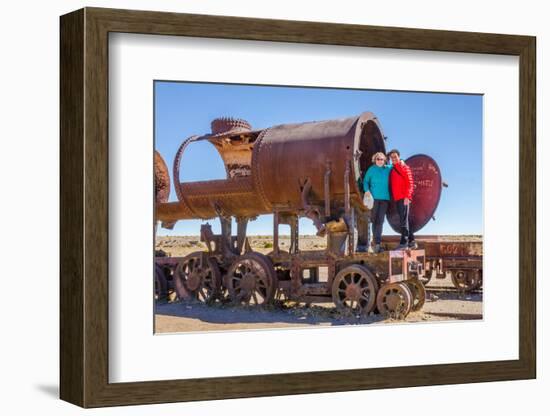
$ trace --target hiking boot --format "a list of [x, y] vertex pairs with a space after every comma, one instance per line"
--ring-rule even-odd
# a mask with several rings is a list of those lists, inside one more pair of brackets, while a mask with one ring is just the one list
[[407, 243], [400, 243], [396, 248], [396, 250], [403, 250], [408, 249], [408, 247]]
[[408, 248], [414, 250], [416, 250], [418, 247], [418, 245], [415, 240], [408, 242]]

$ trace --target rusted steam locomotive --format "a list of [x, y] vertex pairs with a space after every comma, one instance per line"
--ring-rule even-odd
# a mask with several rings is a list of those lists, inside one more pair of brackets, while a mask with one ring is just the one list
[[[360, 183], [376, 152], [386, 152], [385, 140], [379, 120], [370, 112], [343, 119], [281, 125], [255, 130], [244, 120], [228, 118], [215, 119], [211, 124], [211, 133], [188, 138], [181, 145], [175, 157], [172, 176], [178, 201], [167, 203], [170, 184], [168, 169], [159, 153], [155, 154], [156, 220], [169, 229], [178, 220], [220, 218], [221, 234], [214, 234], [209, 224], [201, 225], [200, 235], [208, 250], [193, 253], [181, 258], [156, 257], [156, 274], [159, 291], [164, 291], [166, 270], [172, 270], [174, 288], [179, 298], [194, 298], [206, 303], [227, 299], [239, 304], [265, 304], [279, 298], [308, 303], [334, 302], [337, 308], [357, 314], [368, 314], [375, 311], [403, 316], [423, 306], [426, 293], [423, 283], [431, 273], [441, 273], [441, 263], [437, 256], [426, 259], [428, 247], [412, 250], [389, 250], [375, 255], [368, 251], [369, 233], [368, 210], [363, 203], [363, 192]], [[443, 183], [438, 165], [430, 156], [416, 155], [405, 161], [412, 169], [415, 181], [414, 200], [410, 214], [412, 228], [417, 232], [432, 218], [439, 202]], [[227, 175], [226, 179], [180, 183], [180, 163], [185, 150], [191, 143], [206, 140], [214, 145], [223, 160]], [[246, 236], [247, 223], [262, 214], [273, 214], [273, 250], [266, 255], [253, 251]], [[326, 236], [326, 249], [312, 251], [299, 249], [299, 217], [311, 218], [319, 236]], [[279, 227], [282, 223], [290, 225], [290, 248], [286, 251], [279, 247]], [[397, 230], [398, 220], [395, 211], [391, 208], [387, 220]], [[237, 222], [237, 235], [232, 235], [232, 218]]]

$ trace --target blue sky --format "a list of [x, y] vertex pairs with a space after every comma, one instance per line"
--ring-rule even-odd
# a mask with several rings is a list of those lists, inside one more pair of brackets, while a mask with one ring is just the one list
[[[434, 221], [430, 221], [418, 234], [482, 234], [482, 95], [342, 89], [244, 85], [155, 81], [155, 146], [171, 169], [175, 154], [182, 141], [192, 135], [210, 133], [210, 123], [215, 117], [226, 116], [244, 118], [255, 128], [265, 128], [280, 124], [347, 117], [370, 111], [376, 114], [388, 139], [386, 143], [387, 148], [398, 148], [404, 158], [422, 152], [433, 157], [439, 165], [443, 179], [450, 187], [444, 188]], [[225, 171], [221, 158], [209, 142], [192, 143], [187, 149], [182, 160], [181, 182], [225, 178]], [[202, 220], [182, 220], [177, 223], [173, 230], [158, 229], [157, 235], [198, 235]], [[247, 226], [249, 235], [272, 233], [272, 216], [261, 216]], [[314, 234], [314, 227], [309, 219], [300, 219], [301, 234]], [[218, 220], [209, 220], [215, 232], [219, 232]], [[178, 200], [172, 184], [170, 201]], [[394, 234], [386, 222], [384, 234]], [[281, 234], [288, 233], [286, 227], [281, 227]]]

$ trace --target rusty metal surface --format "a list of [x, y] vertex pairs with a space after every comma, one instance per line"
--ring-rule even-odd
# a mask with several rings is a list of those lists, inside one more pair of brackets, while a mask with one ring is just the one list
[[211, 123], [211, 131], [213, 135], [227, 134], [228, 132], [234, 133], [247, 132], [251, 130], [251, 125], [245, 120], [236, 118], [228, 117], [221, 117], [214, 119]]
[[180, 299], [195, 299], [204, 303], [208, 303], [213, 301], [219, 293], [221, 286], [221, 275], [217, 264], [214, 259], [202, 260], [202, 252], [195, 252], [186, 256], [179, 261], [174, 273], [174, 288], [177, 294]]
[[204, 137], [215, 147], [222, 158], [226, 167], [227, 177], [231, 178], [251, 175], [251, 157], [253, 145], [260, 131], [251, 131], [251, 125], [245, 120], [227, 117], [222, 117], [212, 121], [211, 125], [212, 135]]
[[199, 218], [195, 213], [191, 211], [185, 201], [178, 201], [174, 202], [171, 202], [156, 204], [156, 217], [165, 223], [170, 223], [181, 219], [188, 218]]
[[424, 286], [420, 280], [416, 279], [412, 279], [407, 282], [407, 284], [413, 296], [412, 301], [412, 311], [417, 311], [421, 310], [426, 300], [426, 290]]
[[413, 295], [410, 289], [406, 283], [401, 282], [399, 283], [389, 283], [382, 286], [378, 292], [376, 301], [379, 312], [384, 315], [388, 315], [393, 318], [400, 319], [406, 317], [413, 307]]
[[[308, 178], [311, 182], [309, 197], [310, 203], [324, 206], [325, 178], [328, 164], [330, 171], [329, 184], [331, 205], [341, 209], [345, 190], [343, 178], [347, 163], [353, 160], [354, 174], [350, 175], [349, 182], [353, 196], [359, 198], [359, 192], [356, 180], [365, 173], [359, 169], [359, 165], [369, 166], [370, 164], [366, 159], [377, 151], [385, 151], [385, 146], [380, 126], [372, 113], [365, 113], [357, 117], [335, 120], [295, 124], [286, 124], [269, 128], [253, 153], [253, 174], [261, 185], [266, 200], [273, 206], [287, 206], [291, 209], [298, 209], [302, 207], [301, 190]], [[359, 159], [354, 160], [354, 152], [361, 148], [364, 152]]]
[[352, 265], [342, 269], [336, 276], [332, 288], [332, 299], [338, 309], [343, 310], [348, 310], [356, 314], [369, 314], [374, 309], [376, 302], [376, 295], [378, 291], [378, 284], [375, 277], [369, 269], [361, 265]]
[[155, 257], [155, 263], [160, 266], [169, 266], [175, 268], [177, 265], [184, 257], [175, 257], [167, 256], [165, 257]]
[[[178, 219], [211, 218], [217, 214], [218, 209], [231, 216], [243, 217], [270, 213], [275, 209], [306, 215], [313, 219], [318, 218], [317, 226], [320, 231], [327, 210], [337, 215], [343, 209], [345, 190], [349, 186], [351, 203], [358, 209], [363, 209], [362, 194], [356, 180], [363, 176], [370, 163], [371, 155], [378, 151], [385, 151], [384, 137], [378, 119], [371, 113], [367, 112], [357, 116], [344, 119], [281, 125], [262, 130], [252, 130], [246, 121], [225, 118], [214, 121], [212, 127], [214, 134], [191, 137], [182, 143], [176, 155], [173, 171], [176, 192], [179, 202], [168, 207], [157, 205], [157, 215], [160, 220], [168, 222]], [[215, 146], [224, 161], [227, 174], [227, 180], [180, 183], [180, 164], [183, 153], [189, 144], [199, 140], [207, 140]], [[346, 180], [343, 174], [351, 163], [352, 169]], [[251, 183], [236, 181], [239, 179], [250, 179]], [[304, 192], [305, 181], [309, 181], [308, 190]], [[325, 196], [326, 190], [331, 194]]]
[[278, 284], [276, 275], [271, 262], [268, 257], [259, 253], [248, 253], [237, 258], [230, 267], [225, 277], [224, 285], [228, 288], [230, 298], [234, 303], [239, 304], [264, 305], [273, 301]]
[[249, 177], [236, 177], [229, 179], [182, 183], [180, 186], [181, 193], [185, 195], [185, 200], [192, 209], [195, 216], [190, 218], [198, 218], [207, 219], [216, 217], [222, 212], [225, 216], [229, 216], [238, 211], [241, 216], [252, 216], [257, 215], [258, 211], [262, 213], [268, 213], [262, 209], [261, 203], [254, 190], [252, 179]]
[[[481, 257], [483, 254], [483, 241], [481, 237], [459, 238], [451, 236], [440, 236], [427, 235], [423, 236], [415, 236], [419, 247], [425, 250], [427, 257], [442, 257], [446, 258], [463, 257]], [[399, 236], [383, 236], [382, 240], [382, 244], [389, 247], [399, 244]]]
[[460, 290], [469, 292], [479, 288], [482, 284], [482, 274], [481, 270], [456, 269], [458, 270], [451, 270], [451, 275], [454, 287]]
[[170, 179], [168, 167], [159, 152], [155, 150], [154, 155], [154, 170], [155, 192], [155, 202], [159, 203], [163, 203], [167, 202], [169, 197], [170, 191]]
[[481, 257], [483, 254], [483, 242], [462, 241], [464, 242], [450, 242], [428, 243], [424, 243], [424, 247], [426, 251], [426, 255], [430, 257], [441, 257], [445, 258], [460, 257]]
[[[471, 276], [470, 273], [478, 274], [481, 276], [483, 268], [483, 240], [481, 236], [424, 235], [418, 235], [416, 240], [420, 249], [424, 249], [426, 254], [426, 263], [427, 271], [424, 276], [420, 279], [425, 286], [430, 282], [432, 277], [439, 279], [443, 279], [450, 273], [456, 289], [468, 291], [469, 292], [482, 288], [482, 279], [477, 277], [477, 275]], [[384, 236], [382, 239], [382, 244], [387, 247], [392, 247], [398, 244], [399, 240], [399, 236]], [[467, 274], [466, 278], [461, 278], [462, 274], [456, 276], [456, 272], [463, 272]], [[465, 285], [462, 281], [468, 282]]]
[[421, 249], [414, 250], [395, 250], [389, 251], [388, 259], [389, 281], [391, 283], [404, 281], [413, 278], [418, 278], [423, 276], [426, 270], [425, 263], [425, 251]]
[[156, 217], [162, 221], [171, 224], [175, 221], [186, 218], [197, 218], [196, 214], [192, 210], [181, 191], [179, 177], [180, 179], [180, 166], [182, 157], [185, 150], [188, 146], [199, 138], [199, 136], [191, 136], [182, 142], [176, 153], [176, 154], [173, 164], [173, 178], [175, 191], [179, 202], [177, 203], [172, 202], [168, 203], [156, 203]]
[[425, 243], [425, 248], [427, 256], [434, 257], [448, 257], [446, 258], [455, 257], [481, 257], [483, 254], [483, 243], [481, 242], [463, 241], [465, 242], [455, 242]]

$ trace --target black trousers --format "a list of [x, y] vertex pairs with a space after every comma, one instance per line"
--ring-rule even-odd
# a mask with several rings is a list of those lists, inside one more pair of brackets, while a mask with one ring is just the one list
[[386, 213], [389, 205], [389, 201], [385, 200], [376, 200], [375, 198], [371, 214], [372, 229], [373, 239], [375, 244], [380, 244], [381, 240], [383, 225]]
[[401, 235], [400, 244], [404, 244], [409, 243], [415, 240], [414, 234], [410, 228], [409, 219], [410, 201], [408, 206], [404, 204], [404, 199], [396, 200], [396, 205], [399, 216], [400, 222], [400, 229]]

